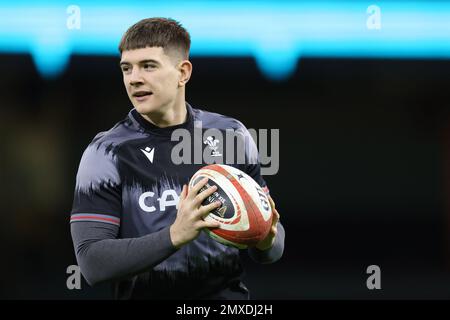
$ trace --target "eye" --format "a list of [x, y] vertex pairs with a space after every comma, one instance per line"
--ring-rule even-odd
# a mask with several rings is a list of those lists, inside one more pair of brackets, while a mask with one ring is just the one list
[[131, 69], [129, 66], [123, 65], [121, 68], [123, 73], [129, 73]]
[[144, 65], [144, 69], [145, 69], [147, 70], [156, 68], [157, 67], [153, 64], [147, 64], [149, 63], [145, 64]]

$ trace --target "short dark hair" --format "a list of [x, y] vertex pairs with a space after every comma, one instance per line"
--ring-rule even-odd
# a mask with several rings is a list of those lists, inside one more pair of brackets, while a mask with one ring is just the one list
[[190, 42], [190, 36], [186, 29], [178, 22], [169, 18], [161, 18], [157, 17], [144, 19], [131, 26], [125, 33], [120, 41], [119, 48], [120, 53], [127, 50], [141, 49], [147, 47], [162, 47], [166, 54], [171, 50], [176, 49], [184, 59], [189, 59]]

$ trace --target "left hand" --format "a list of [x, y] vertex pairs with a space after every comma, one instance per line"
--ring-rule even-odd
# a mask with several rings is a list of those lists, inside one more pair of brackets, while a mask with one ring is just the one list
[[273, 200], [269, 194], [268, 198], [272, 209], [272, 216], [273, 214], [271, 228], [268, 234], [265, 239], [261, 240], [260, 242], [256, 244], [256, 248], [263, 251], [271, 248], [273, 245], [275, 241], [277, 233], [277, 224], [280, 218], [280, 216], [278, 212], [275, 207], [275, 204]]

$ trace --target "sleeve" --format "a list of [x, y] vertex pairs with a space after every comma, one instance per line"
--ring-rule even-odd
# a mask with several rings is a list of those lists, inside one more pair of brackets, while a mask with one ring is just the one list
[[84, 152], [80, 162], [76, 179], [76, 184], [70, 222], [85, 221], [95, 221], [107, 223], [120, 226], [121, 213], [122, 209], [121, 192], [121, 181], [117, 166], [116, 148], [98, 143], [91, 143]]
[[[245, 139], [245, 153], [246, 163], [245, 172], [255, 180], [263, 189], [266, 194], [270, 195], [269, 189], [266, 182], [262, 177], [258, 150], [255, 141], [246, 127], [242, 125], [243, 135]], [[272, 263], [280, 259], [284, 251], [284, 246], [285, 232], [283, 226], [278, 221], [277, 228], [278, 232], [273, 246], [269, 250], [262, 251], [255, 248], [249, 248], [248, 251], [249, 256], [256, 262], [264, 264]]]
[[169, 227], [156, 232], [138, 238], [118, 239], [122, 208], [121, 203], [121, 181], [117, 166], [116, 148], [111, 144], [106, 146], [101, 144], [91, 143], [85, 151], [81, 159], [77, 175], [73, 205], [70, 222], [72, 239], [78, 264], [85, 279], [91, 286], [104, 281], [115, 280], [137, 274], [158, 264], [176, 251], [171, 241]]
[[261, 169], [258, 150], [255, 141], [247, 128], [242, 124], [240, 129], [243, 134], [245, 146], [245, 167], [243, 171], [247, 173], [251, 177], [261, 186], [267, 195], [269, 195], [269, 190], [266, 182], [263, 178], [261, 174]]
[[277, 235], [275, 241], [273, 245], [270, 249], [263, 251], [259, 250], [256, 248], [249, 248], [248, 251], [249, 256], [257, 263], [265, 264], [274, 263], [282, 257], [284, 250], [285, 232], [284, 228], [280, 222], [278, 222], [277, 227]]
[[85, 279], [91, 286], [105, 281], [116, 280], [138, 274], [155, 266], [164, 260], [178, 250], [173, 246], [170, 237], [170, 226], [158, 231], [138, 238], [116, 239], [118, 233], [119, 227], [113, 224], [95, 221], [82, 221], [71, 224], [71, 231], [77, 262]]

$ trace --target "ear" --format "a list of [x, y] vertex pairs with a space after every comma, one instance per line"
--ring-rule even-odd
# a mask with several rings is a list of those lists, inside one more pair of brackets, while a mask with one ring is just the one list
[[180, 72], [180, 76], [178, 84], [179, 87], [185, 86], [186, 84], [189, 80], [191, 76], [192, 72], [192, 66], [191, 62], [187, 60], [184, 60], [179, 63], [178, 68]]

